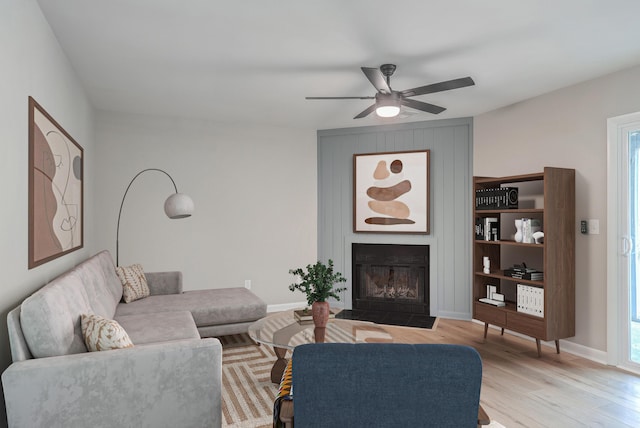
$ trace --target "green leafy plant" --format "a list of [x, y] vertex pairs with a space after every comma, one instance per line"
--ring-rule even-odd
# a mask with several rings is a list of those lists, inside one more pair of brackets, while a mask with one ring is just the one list
[[314, 265], [310, 264], [306, 266], [306, 271], [302, 268], [292, 269], [288, 272], [301, 278], [299, 283], [292, 283], [289, 287], [290, 291], [298, 290], [306, 294], [308, 306], [310, 306], [315, 302], [323, 302], [332, 297], [339, 301], [341, 297], [337, 294], [347, 289], [343, 287], [334, 288], [334, 284], [347, 281], [340, 272], [334, 272], [333, 260], [329, 259], [327, 265], [319, 261]]

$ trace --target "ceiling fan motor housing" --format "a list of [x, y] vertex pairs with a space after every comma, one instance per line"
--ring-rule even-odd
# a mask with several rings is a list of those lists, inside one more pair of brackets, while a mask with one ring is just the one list
[[393, 91], [389, 94], [386, 94], [379, 92], [375, 95], [377, 105], [395, 105], [399, 106], [401, 101], [401, 94], [397, 91]]

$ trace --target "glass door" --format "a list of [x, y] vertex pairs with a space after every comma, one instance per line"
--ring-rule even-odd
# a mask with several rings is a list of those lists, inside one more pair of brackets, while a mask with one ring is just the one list
[[607, 201], [608, 205], [607, 270], [607, 357], [608, 363], [640, 374], [640, 112], [608, 119], [608, 166]]

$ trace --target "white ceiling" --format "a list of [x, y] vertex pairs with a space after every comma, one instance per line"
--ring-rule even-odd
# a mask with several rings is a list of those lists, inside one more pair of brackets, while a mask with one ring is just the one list
[[[640, 64], [640, 0], [226, 0], [39, 0], [40, 6], [96, 108], [124, 112], [214, 119], [220, 121], [320, 129], [472, 116], [588, 79]], [[374, 115], [354, 121], [353, 117], [371, 104], [371, 100], [305, 100], [305, 96], [374, 96], [375, 90], [360, 70], [360, 66], [377, 67], [384, 63], [396, 63], [398, 68], [390, 83], [393, 89], [400, 90], [467, 76], [474, 78], [475, 86], [415, 98], [448, 108], [438, 116], [405, 108], [400, 118], [384, 121]]]

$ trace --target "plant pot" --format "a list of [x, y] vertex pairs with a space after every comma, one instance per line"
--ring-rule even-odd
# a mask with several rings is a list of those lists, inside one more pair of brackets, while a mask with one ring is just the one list
[[312, 305], [312, 317], [316, 328], [325, 328], [327, 324], [329, 318], [330, 310], [328, 302], [314, 302]]
[[314, 328], [314, 337], [315, 343], [324, 343], [325, 341], [326, 328], [324, 327], [318, 327]]

